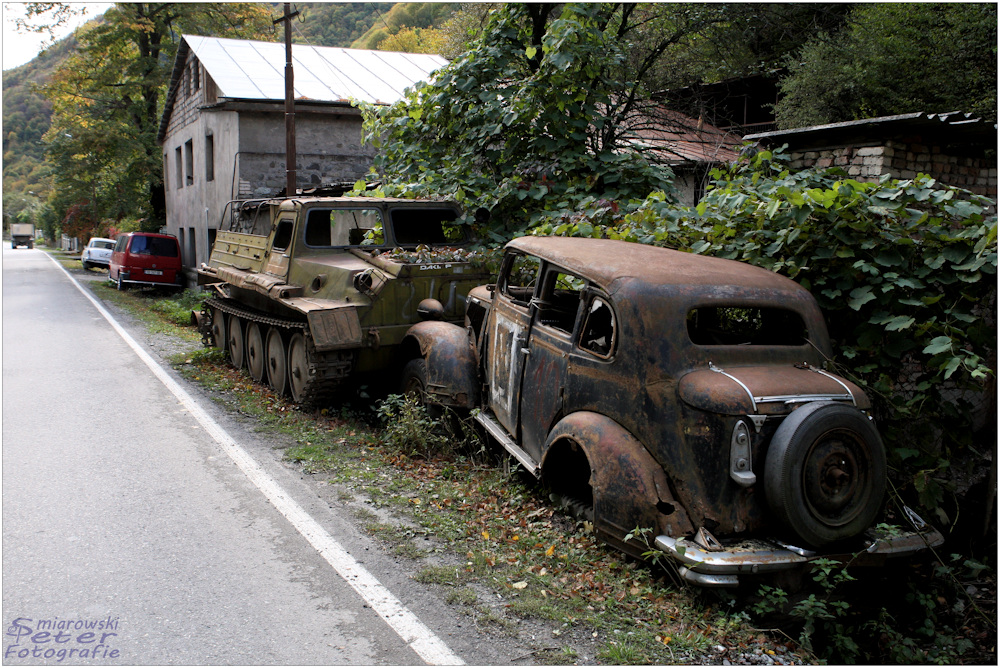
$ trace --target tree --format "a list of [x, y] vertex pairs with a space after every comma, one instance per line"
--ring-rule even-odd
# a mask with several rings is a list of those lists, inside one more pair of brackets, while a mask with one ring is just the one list
[[797, 57], [789, 63], [789, 75], [780, 85], [783, 96], [774, 108], [780, 127], [798, 127], [919, 111], [938, 112], [967, 111], [995, 121], [997, 90], [997, 9], [995, 4], [949, 3], [873, 3], [854, 6], [844, 29], [838, 33], [817, 35], [804, 45]]
[[670, 6], [607, 3], [502, 5], [492, 10], [480, 35], [472, 41], [470, 49], [436, 74], [433, 83], [418, 88], [391, 109], [366, 109], [366, 138], [376, 146], [376, 174], [388, 184], [381, 191], [414, 196], [448, 196], [493, 210], [495, 224], [490, 231], [502, 238], [554, 218], [570, 216], [580, 208], [596, 205], [613, 212], [654, 190], [671, 191], [672, 171], [651, 151], [640, 148], [641, 131], [670, 122], [649, 95], [650, 76], [663, 54], [725, 18], [723, 11], [712, 5]]
[[412, 53], [439, 54], [444, 46], [444, 34], [439, 30], [432, 28], [411, 28], [407, 27], [388, 37], [378, 44], [378, 50]]
[[143, 218], [147, 228], [158, 229], [165, 220], [162, 163], [156, 139], [165, 88], [168, 83], [179, 34], [186, 32], [248, 38], [264, 36], [271, 26], [268, 8], [254, 3], [210, 4], [167, 3], [118, 3], [97, 22], [89, 23], [78, 31], [79, 49], [42, 89], [53, 105], [52, 125], [45, 136], [55, 184], [54, 194], [57, 210], [66, 213], [72, 206], [74, 220], [94, 223], [103, 218]]

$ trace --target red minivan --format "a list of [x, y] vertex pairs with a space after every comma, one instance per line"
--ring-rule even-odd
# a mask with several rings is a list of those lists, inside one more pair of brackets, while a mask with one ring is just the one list
[[122, 290], [129, 285], [142, 285], [178, 289], [183, 289], [181, 255], [178, 239], [171, 235], [140, 232], [132, 232], [118, 236], [111, 259], [109, 271], [109, 280]]

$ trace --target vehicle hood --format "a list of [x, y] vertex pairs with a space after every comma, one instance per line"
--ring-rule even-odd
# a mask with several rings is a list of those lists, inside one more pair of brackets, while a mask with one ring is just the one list
[[680, 397], [685, 403], [699, 409], [727, 415], [768, 414], [783, 414], [808, 401], [830, 400], [843, 401], [864, 410], [870, 409], [870, 402], [862, 390], [851, 382], [815, 367], [804, 365], [774, 366], [712, 367], [691, 372], [681, 378], [678, 389]]

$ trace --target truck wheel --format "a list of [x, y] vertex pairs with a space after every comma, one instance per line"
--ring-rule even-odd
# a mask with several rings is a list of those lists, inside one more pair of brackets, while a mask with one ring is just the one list
[[266, 359], [268, 383], [273, 390], [279, 395], [284, 395], [288, 389], [287, 358], [287, 352], [283, 335], [278, 328], [273, 327], [269, 330], [266, 340]]
[[262, 382], [265, 377], [266, 369], [264, 347], [264, 339], [259, 324], [255, 322], [250, 322], [247, 327], [246, 338], [246, 348], [247, 366], [251, 376], [255, 381]]
[[116, 287], [118, 291], [123, 291], [125, 288], [122, 278], [120, 270], [116, 281]]
[[235, 315], [230, 315], [227, 324], [228, 339], [227, 339], [231, 362], [235, 368], [242, 369], [244, 364], [245, 343], [241, 320]]
[[306, 344], [303, 334], [297, 333], [291, 337], [288, 348], [288, 371], [289, 389], [293, 400], [297, 403], [301, 403], [305, 395], [306, 386], [309, 379], [308, 374], [309, 368]]
[[771, 510], [791, 530], [813, 547], [821, 547], [856, 536], [870, 526], [880, 509], [886, 486], [886, 456], [881, 438], [870, 420], [856, 408], [838, 403], [815, 402], [799, 408], [786, 417], [775, 433], [766, 456], [764, 478], [765, 493]]

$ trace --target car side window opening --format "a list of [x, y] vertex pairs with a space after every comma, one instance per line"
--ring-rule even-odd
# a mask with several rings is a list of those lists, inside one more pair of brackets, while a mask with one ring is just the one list
[[580, 347], [601, 357], [610, 357], [613, 351], [616, 338], [616, 323], [613, 312], [608, 303], [600, 297], [594, 295], [587, 306], [581, 331], [580, 342]]
[[579, 308], [581, 292], [586, 285], [586, 281], [574, 275], [553, 268], [546, 273], [539, 296], [535, 301], [538, 312], [538, 322], [566, 333], [571, 334], [576, 321]]
[[719, 305], [698, 307], [690, 310], [687, 317], [687, 326], [689, 337], [694, 344], [707, 346], [722, 345], [752, 346], [757, 345], [780, 346], [801, 346], [807, 342], [806, 326], [797, 312], [781, 308], [735, 306]]
[[311, 247], [333, 247], [360, 246], [368, 240], [367, 246], [373, 244], [372, 238], [376, 230], [381, 230], [381, 216], [377, 209], [311, 209], [308, 214], [305, 229], [305, 243]]
[[506, 268], [502, 273], [500, 283], [501, 293], [520, 306], [527, 306], [533, 295], [539, 271], [540, 261], [538, 257], [518, 254], [513, 254], [506, 262]]

